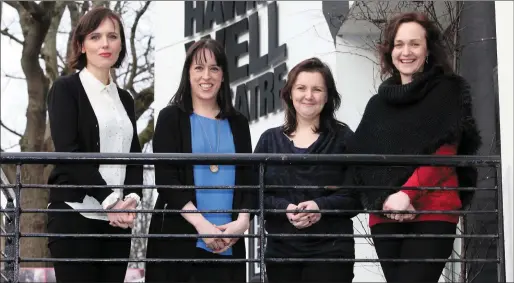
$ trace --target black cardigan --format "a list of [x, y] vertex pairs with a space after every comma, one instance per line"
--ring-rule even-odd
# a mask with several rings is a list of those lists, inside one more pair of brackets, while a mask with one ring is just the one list
[[[161, 109], [158, 117], [153, 138], [153, 153], [192, 153], [190, 114], [183, 111], [177, 106], [171, 105]], [[186, 165], [158, 164], [155, 168], [155, 185], [194, 185], [193, 164]], [[152, 217], [150, 228], [150, 233], [185, 233], [198, 234], [193, 226], [177, 213], [168, 213], [164, 215], [156, 212]], [[156, 202], [155, 209], [163, 209], [166, 205], [166, 209], [182, 209], [190, 200], [196, 207], [196, 195], [194, 190], [167, 189], [157, 187], [159, 194]], [[248, 121], [241, 113], [237, 113], [227, 118], [232, 132], [236, 153], [252, 153], [251, 138]], [[174, 256], [191, 256], [194, 252], [196, 239], [183, 239], [179, 238], [167, 239], [166, 248], [157, 248], [153, 246], [160, 240], [149, 238], [147, 258], [162, 257], [162, 253], [172, 245], [174, 252]], [[253, 209], [257, 208], [256, 193], [249, 190], [234, 189], [233, 209]], [[235, 185], [249, 185], [254, 183], [255, 178], [252, 166], [246, 166], [236, 165]], [[244, 240], [240, 239], [233, 247], [234, 255], [240, 257], [245, 255]], [[238, 213], [232, 213], [232, 219], [237, 220]]]
[[[100, 152], [100, 143], [98, 123], [96, 116], [77, 72], [71, 75], [61, 77], [54, 82], [48, 94], [48, 106], [51, 134], [56, 152]], [[99, 172], [99, 164], [89, 164], [57, 164], [49, 176], [48, 184], [100, 185], [107, 185]], [[92, 188], [86, 189], [52, 188], [50, 192], [50, 202], [64, 201], [69, 202], [82, 202], [86, 194], [92, 196], [101, 203], [113, 192], [109, 189]], [[118, 88], [120, 99], [133, 126], [133, 135], [130, 152], [141, 152], [136, 125], [134, 101], [130, 94], [126, 91]], [[127, 165], [124, 185], [143, 185], [143, 165]], [[142, 188], [136, 189], [124, 189], [124, 196], [134, 192], [142, 198]]]

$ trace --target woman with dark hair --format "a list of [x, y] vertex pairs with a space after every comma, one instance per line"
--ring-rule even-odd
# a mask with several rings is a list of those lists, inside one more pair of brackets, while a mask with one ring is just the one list
[[[153, 151], [163, 153], [251, 153], [252, 148], [248, 120], [233, 108], [230, 94], [227, 58], [222, 45], [213, 39], [202, 39], [193, 44], [187, 52], [180, 84], [177, 91], [170, 104], [159, 112], [153, 140]], [[152, 217], [149, 230], [150, 234], [218, 234], [220, 238], [152, 238], [148, 239], [147, 258], [210, 259], [246, 259], [245, 240], [238, 238], [223, 238], [223, 234], [243, 234], [250, 226], [250, 213], [154, 213]], [[191, 210], [218, 210], [255, 209], [255, 194], [248, 190], [230, 189], [197, 189], [193, 190], [166, 188], [158, 188], [159, 195], [154, 209]], [[155, 169], [155, 185], [190, 185], [212, 187], [243, 185], [251, 185], [253, 176], [251, 167], [213, 164], [209, 165], [190, 165], [156, 164]], [[194, 276], [195, 282], [244, 282], [246, 275], [245, 262], [212, 262], [194, 263], [188, 262], [166, 263], [150, 263], [146, 264], [146, 282], [191, 282]]]
[[[72, 35], [72, 52], [69, 62], [70, 68], [80, 70], [76, 73], [61, 77], [54, 82], [48, 94], [48, 106], [51, 134], [56, 152], [111, 152], [118, 153], [141, 152], [137, 132], [134, 105], [134, 100], [128, 92], [117, 87], [110, 74], [111, 70], [120, 66], [126, 54], [124, 29], [119, 17], [109, 9], [102, 7], [97, 7], [88, 12], [79, 21]], [[130, 235], [135, 213], [114, 213], [120, 209], [134, 209], [139, 205], [142, 194], [142, 189], [115, 189], [95, 188], [75, 189], [60, 187], [50, 189], [50, 202], [48, 208], [70, 210], [66, 212], [48, 212], [48, 232], [70, 234], [123, 234]], [[143, 185], [143, 168], [139, 165], [57, 164], [49, 177], [48, 184], [67, 185]], [[98, 258], [105, 259], [130, 257], [131, 238], [63, 238], [49, 237], [48, 246], [52, 256], [56, 258]], [[53, 263], [57, 282], [120, 282], [124, 280], [127, 267], [127, 262], [85, 263], [60, 261]], [[106, 212], [94, 213], [72, 212], [76, 209], [104, 209]]]
[[[254, 152], [259, 153], [304, 154], [344, 154], [347, 140], [354, 134], [349, 127], [336, 119], [335, 112], [341, 104], [341, 98], [336, 89], [335, 81], [329, 68], [317, 58], [311, 58], [299, 63], [289, 72], [287, 82], [281, 92], [285, 107], [285, 122], [283, 126], [269, 129], [262, 134]], [[317, 212], [300, 212], [304, 210], [318, 211], [323, 210], [344, 209], [353, 210], [358, 209], [360, 203], [350, 190], [332, 190], [329, 186], [335, 186], [343, 182], [344, 165], [304, 165], [302, 166], [268, 166], [264, 177], [266, 185], [298, 186], [324, 186], [326, 190], [302, 190], [297, 188], [272, 190], [267, 188], [264, 197], [265, 209], [288, 209], [286, 214], [265, 214], [265, 228], [268, 233], [304, 234], [353, 234], [353, 223], [351, 219], [356, 214], [324, 214]], [[354, 238], [292, 237], [284, 238], [268, 237], [266, 245], [265, 258], [305, 258], [306, 262], [275, 262], [267, 260], [266, 271], [269, 282], [351, 282], [353, 278], [353, 262], [344, 263], [309, 261], [308, 258], [354, 258]]]
[[[468, 155], [475, 154], [481, 142], [471, 111], [471, 98], [468, 85], [464, 79], [453, 73], [443, 44], [441, 31], [422, 13], [404, 13], [395, 17], [388, 22], [380, 48], [382, 75], [389, 76], [380, 86], [377, 94], [370, 99], [353, 139], [348, 145], [348, 153], [364, 154], [451, 155]], [[383, 166], [350, 166], [346, 185], [385, 186], [404, 187], [400, 190], [361, 190], [362, 205], [369, 210], [383, 210], [384, 214], [370, 214], [369, 223], [372, 235], [397, 234], [420, 234], [455, 235], [459, 216], [455, 214], [408, 214], [408, 211], [420, 210], [425, 211], [446, 211], [462, 209], [470, 202], [471, 195], [454, 190], [434, 190], [412, 189], [416, 187], [468, 187], [476, 185], [476, 171], [472, 168], [463, 168], [420, 166], [387, 167]], [[446, 259], [452, 254], [454, 238], [383, 238], [374, 238], [374, 245], [379, 259], [414, 259], [418, 262], [381, 262], [387, 282], [437, 282], [445, 265], [445, 262], [419, 262], [424, 259]]]

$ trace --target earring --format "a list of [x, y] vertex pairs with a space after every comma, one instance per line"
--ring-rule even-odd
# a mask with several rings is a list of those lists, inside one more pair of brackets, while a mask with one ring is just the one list
[[426, 61], [425, 59], [427, 65], [428, 63], [428, 54], [426, 57]]

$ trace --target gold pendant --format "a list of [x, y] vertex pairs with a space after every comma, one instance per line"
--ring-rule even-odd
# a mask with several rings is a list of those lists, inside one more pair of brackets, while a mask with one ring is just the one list
[[211, 172], [216, 173], [220, 170], [219, 169], [218, 165], [210, 165], [209, 167]]

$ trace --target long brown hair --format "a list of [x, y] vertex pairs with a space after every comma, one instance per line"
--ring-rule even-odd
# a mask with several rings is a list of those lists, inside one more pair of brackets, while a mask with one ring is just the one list
[[415, 22], [422, 26], [425, 29], [426, 35], [427, 50], [429, 55], [425, 64], [424, 71], [428, 71], [434, 67], [439, 67], [446, 73], [453, 73], [448, 54], [444, 44], [443, 35], [439, 29], [425, 14], [418, 12], [410, 12], [397, 15], [388, 21], [384, 31], [382, 41], [378, 44], [377, 48], [380, 56], [381, 72], [382, 79], [397, 74], [398, 72], [392, 61], [391, 53], [394, 47], [394, 41], [400, 25], [404, 23]]

